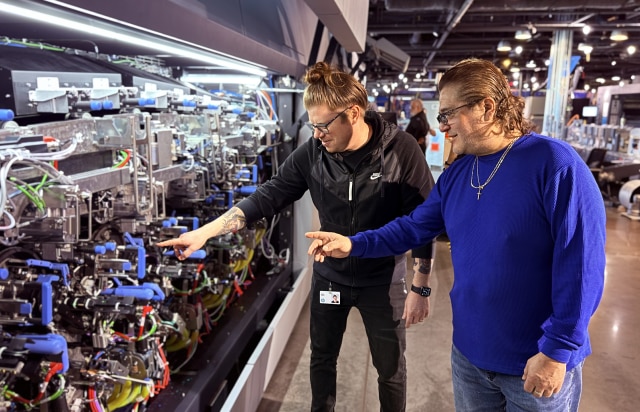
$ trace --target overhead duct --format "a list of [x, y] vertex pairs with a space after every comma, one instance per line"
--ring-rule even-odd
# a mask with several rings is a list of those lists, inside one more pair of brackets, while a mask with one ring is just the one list
[[411, 57], [398, 47], [385, 38], [374, 39], [370, 37], [367, 37], [367, 44], [375, 54], [377, 60], [388, 65], [393, 68], [403, 73], [407, 71]]
[[368, 19], [368, 0], [352, 0], [348, 1], [342, 0], [305, 0], [307, 4], [336, 39], [341, 46], [348, 52], [356, 52], [360, 53], [364, 51], [365, 42]]
[[[576, 0], [545, 0], [541, 1], [523, 0], [484, 0], [473, 7], [473, 12], [489, 12], [494, 11], [499, 12], [507, 10], [532, 11], [548, 11], [552, 9], [556, 11], [565, 10], [574, 10], [576, 7]], [[444, 11], [450, 10], [457, 11], [461, 6], [463, 0], [454, 1], [448, 0], [385, 0], [384, 4], [387, 11], [406, 12], [439, 10]], [[586, 9], [608, 9], [613, 10], [624, 7], [628, 5], [628, 0], [584, 0], [580, 2], [580, 7]]]
[[385, 0], [385, 9], [388, 11], [398, 11], [402, 12], [417, 11], [442, 10], [457, 10], [458, 6], [450, 0]]

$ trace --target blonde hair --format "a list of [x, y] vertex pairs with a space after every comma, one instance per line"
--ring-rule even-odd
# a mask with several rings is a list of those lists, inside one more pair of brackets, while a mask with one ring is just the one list
[[439, 91], [448, 86], [456, 87], [460, 94], [458, 97], [465, 102], [471, 102], [478, 101], [490, 96], [496, 103], [495, 121], [503, 133], [513, 136], [526, 134], [534, 130], [535, 125], [524, 117], [524, 98], [513, 95], [506, 78], [499, 68], [489, 61], [471, 58], [460, 61], [444, 73], [438, 85]]
[[349, 106], [357, 105], [363, 109], [363, 111], [367, 109], [368, 105], [367, 93], [364, 87], [355, 77], [332, 66], [324, 62], [318, 62], [307, 70], [304, 76], [303, 81], [308, 85], [304, 91], [303, 102], [305, 109], [312, 107], [323, 105], [327, 105], [330, 110], [335, 110], [342, 109]]

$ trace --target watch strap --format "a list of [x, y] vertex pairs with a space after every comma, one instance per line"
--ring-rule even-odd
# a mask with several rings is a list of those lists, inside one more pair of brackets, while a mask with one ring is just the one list
[[412, 285], [411, 286], [411, 291], [416, 293], [424, 297], [429, 297], [431, 293], [431, 288], [429, 287], [419, 287]]

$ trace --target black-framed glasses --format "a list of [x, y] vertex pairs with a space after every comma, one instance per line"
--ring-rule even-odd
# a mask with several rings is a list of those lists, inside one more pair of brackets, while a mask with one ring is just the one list
[[472, 106], [476, 104], [483, 99], [478, 99], [474, 101], [445, 111], [440, 113], [436, 116], [436, 120], [441, 124], [446, 125], [448, 124], [448, 118], [452, 115], [458, 110], [462, 108]]
[[353, 107], [353, 105], [346, 108], [329, 121], [325, 123], [317, 124], [315, 124], [308, 122], [306, 124], [315, 134], [315, 130], [319, 131], [323, 134], [328, 134], [329, 132], [328, 127], [339, 117], [348, 110]]

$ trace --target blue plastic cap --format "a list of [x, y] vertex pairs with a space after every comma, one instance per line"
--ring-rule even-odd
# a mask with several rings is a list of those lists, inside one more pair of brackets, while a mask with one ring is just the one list
[[0, 121], [9, 121], [13, 120], [14, 116], [14, 112], [12, 110], [8, 109], [0, 109]]
[[211, 110], [215, 110], [219, 109], [219, 106], [214, 104], [208, 104], [207, 108]]
[[242, 186], [235, 189], [236, 193], [247, 196], [252, 194], [256, 191], [257, 187], [258, 186]]
[[22, 315], [31, 315], [32, 311], [32, 305], [29, 303], [21, 303], [19, 306], [19, 314]]
[[193, 252], [189, 257], [189, 259], [202, 259], [206, 258], [206, 251], [201, 249]]
[[138, 104], [139, 106], [143, 106], [147, 104], [146, 103], [147, 99], [143, 98], [139, 98], [138, 100]]
[[95, 111], [102, 110], [103, 106], [101, 102], [99, 101], [91, 101], [90, 104], [90, 109]]
[[103, 109], [108, 110], [114, 109], [113, 108], [113, 102], [106, 100], [107, 101], [103, 101], [102, 104]]
[[232, 111], [232, 113], [237, 114], [241, 114], [242, 112], [243, 111], [239, 108], [234, 108]]
[[107, 250], [107, 248], [103, 245], [96, 245], [94, 248], [94, 252], [97, 254], [105, 254]]
[[114, 251], [116, 250], [117, 244], [114, 242], [107, 242], [106, 241], [105, 246], [108, 251]]
[[156, 103], [156, 99], [154, 98], [147, 98], [145, 104], [146, 105], [155, 105]]
[[6, 280], [8, 277], [9, 273], [7, 269], [5, 268], [0, 268], [0, 279], [2, 280]]
[[249, 119], [251, 119], [255, 117], [255, 113], [251, 112], [249, 112], [247, 113], [246, 114]]

